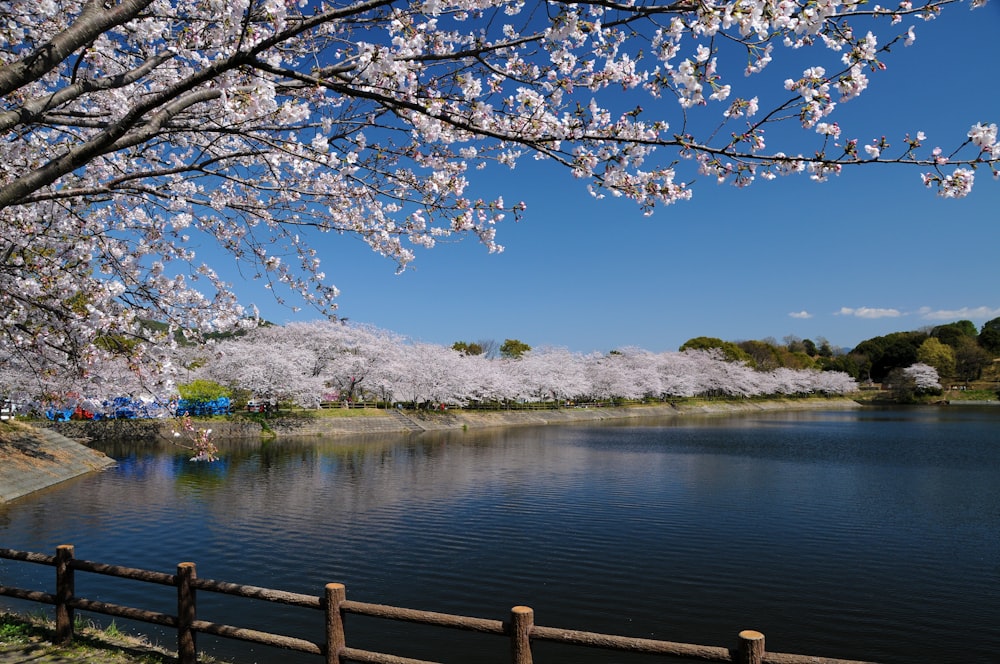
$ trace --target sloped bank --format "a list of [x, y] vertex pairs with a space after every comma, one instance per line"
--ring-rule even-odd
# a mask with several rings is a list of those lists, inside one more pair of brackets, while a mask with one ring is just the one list
[[73, 478], [115, 464], [114, 460], [99, 452], [48, 429], [31, 427], [23, 424], [8, 422], [0, 426], [0, 504]]

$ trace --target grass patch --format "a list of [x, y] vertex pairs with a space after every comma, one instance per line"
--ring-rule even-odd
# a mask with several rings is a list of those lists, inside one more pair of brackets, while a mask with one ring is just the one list
[[997, 390], [985, 389], [971, 389], [969, 390], [949, 390], [944, 393], [944, 397], [951, 401], [998, 401], [998, 394]]
[[9, 614], [0, 614], [0, 643], [7, 644], [18, 644], [27, 643], [32, 636], [44, 636], [40, 633], [40, 629], [25, 620]]
[[[16, 648], [23, 649], [29, 658], [23, 661], [70, 661], [76, 664], [175, 664], [177, 655], [167, 650], [151, 644], [145, 637], [125, 633], [113, 622], [103, 627], [77, 615], [74, 624], [74, 641], [67, 645], [55, 645], [52, 640], [55, 634], [55, 623], [43, 614], [24, 614], [0, 613], [0, 652]], [[199, 661], [208, 664], [222, 664], [218, 660], [200, 655]]]
[[242, 412], [233, 414], [233, 418], [248, 419], [260, 423], [264, 426], [267, 420], [285, 418], [318, 419], [345, 418], [384, 417], [387, 413], [385, 409], [367, 408], [335, 408], [307, 409], [297, 408], [283, 409], [277, 412], [266, 413], [252, 413]]

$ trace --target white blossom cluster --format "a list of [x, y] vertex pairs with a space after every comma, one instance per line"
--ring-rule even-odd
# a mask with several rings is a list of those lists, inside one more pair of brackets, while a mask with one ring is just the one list
[[939, 374], [935, 368], [923, 363], [916, 363], [903, 369], [901, 374], [912, 382], [917, 393], [941, 391], [942, 387], [940, 383]]
[[655, 353], [632, 347], [611, 353], [582, 354], [559, 348], [534, 349], [517, 359], [467, 355], [442, 345], [416, 342], [376, 328], [348, 324], [318, 322], [261, 328], [241, 337], [192, 351], [199, 360], [195, 375], [260, 396], [296, 402], [310, 408], [327, 399], [395, 401], [463, 405], [480, 403], [537, 402], [715, 396], [748, 397], [770, 395], [847, 394], [856, 390], [856, 382], [844, 373], [781, 368], [770, 371], [757, 371], [743, 363], [727, 361], [715, 350]]
[[[1000, 155], [995, 124], [978, 123], [956, 149], [927, 151], [914, 139], [897, 155], [848, 137], [833, 117], [838, 106], [865, 92], [895, 45], [913, 43], [915, 30], [896, 23], [932, 18], [959, 0], [875, 6], [853, 0], [721, 0], [709, 2], [526, 2], [522, 0], [416, 0], [412, 2], [267, 0], [0, 0], [0, 358], [19, 353], [41, 372], [71, 362], [82, 374], [112, 351], [136, 357], [145, 349], [138, 319], [166, 320], [173, 329], [228, 329], [255, 314], [243, 308], [200, 248], [210, 242], [228, 251], [245, 277], [258, 280], [280, 300], [291, 290], [325, 313], [334, 311], [337, 289], [328, 281], [315, 246], [320, 233], [352, 234], [405, 268], [416, 250], [458, 235], [475, 235], [490, 251], [501, 251], [495, 226], [525, 206], [472, 194], [472, 176], [489, 165], [513, 168], [523, 158], [545, 159], [583, 179], [592, 195], [630, 197], [644, 211], [690, 198], [696, 174], [741, 186], [799, 172], [821, 181], [851, 165], [871, 162], [908, 164], [925, 170], [924, 183], [950, 198], [968, 194], [977, 168], [997, 171]], [[816, 63], [772, 91], [729, 77], [728, 61], [750, 77], [791, 54]], [[767, 131], [782, 122], [802, 125], [801, 147], [779, 146]]]

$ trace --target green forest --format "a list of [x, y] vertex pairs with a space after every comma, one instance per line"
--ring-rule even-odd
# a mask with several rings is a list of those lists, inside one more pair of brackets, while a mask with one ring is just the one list
[[1000, 317], [988, 321], [979, 329], [968, 319], [911, 331], [901, 331], [866, 339], [852, 349], [834, 348], [824, 339], [812, 340], [789, 336], [779, 342], [771, 337], [761, 340], [727, 341], [711, 337], [696, 337], [684, 343], [679, 350], [718, 348], [729, 360], [745, 362], [762, 371], [782, 367], [799, 369], [808, 368], [846, 372], [863, 386], [892, 382], [895, 373], [918, 363], [926, 364], [937, 371], [941, 384], [946, 388], [989, 390], [996, 391], [1000, 376]]

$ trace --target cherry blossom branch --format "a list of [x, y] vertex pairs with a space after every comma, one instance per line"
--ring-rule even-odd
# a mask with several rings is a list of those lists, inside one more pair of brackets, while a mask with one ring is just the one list
[[[166, 51], [147, 60], [140, 66], [124, 74], [76, 82], [49, 95], [27, 101], [17, 110], [0, 113], [0, 131], [6, 131], [20, 124], [26, 124], [40, 120], [46, 112], [88, 94], [103, 91], [126, 87], [137, 82], [174, 56], [172, 52]], [[52, 122], [55, 118], [46, 117], [46, 121]]]
[[[978, 171], [1000, 169], [996, 125], [984, 121], [960, 130], [955, 148], [925, 148], [923, 133], [862, 143], [837, 123], [836, 107], [863, 93], [891, 47], [914, 40], [914, 32], [877, 29], [907, 16], [931, 17], [956, 0], [882, 8], [837, 0], [629, 3], [604, 0], [577, 3], [486, 0], [368, 1], [333, 7], [294, 0], [66, 2], [46, 14], [36, 0], [12, 0], [0, 32], [0, 239], [0, 311], [8, 333], [0, 349], [38, 350], [45, 361], [94, 362], [104, 355], [94, 340], [109, 333], [140, 336], [139, 317], [156, 316], [176, 328], [221, 329], [247, 320], [229, 285], [195, 254], [203, 237], [210, 236], [251, 275], [301, 294], [309, 304], [332, 315], [336, 296], [304, 229], [352, 234], [405, 268], [417, 248], [472, 234], [491, 251], [502, 250], [494, 231], [505, 215], [520, 215], [523, 205], [471, 196], [476, 171], [491, 164], [513, 168], [524, 157], [543, 158], [587, 182], [591, 194], [631, 197], [644, 212], [690, 198], [698, 177], [742, 185], [799, 172], [821, 181], [849, 166], [896, 165], [924, 170], [924, 183], [945, 197], [967, 196]], [[803, 74], [768, 93], [765, 83], [746, 91], [719, 62], [746, 59], [745, 74], [754, 75], [793, 50], [803, 60]], [[774, 127], [796, 128], [799, 142], [777, 144]]]
[[[174, 444], [196, 453], [190, 460], [195, 461], [214, 461], [218, 459], [219, 450], [211, 440], [212, 428], [196, 429], [189, 414], [184, 413], [181, 423], [181, 431], [173, 430], [173, 436], [175, 440]], [[186, 442], [178, 442], [183, 437]]]
[[78, 18], [70, 27], [54, 36], [51, 40], [20, 60], [0, 67], [0, 97], [6, 96], [13, 91], [29, 83], [36, 81], [52, 70], [79, 48], [93, 41], [102, 34], [135, 18], [145, 8], [152, 4], [155, 0], [121, 0], [109, 8], [104, 0], [87, 0]]

